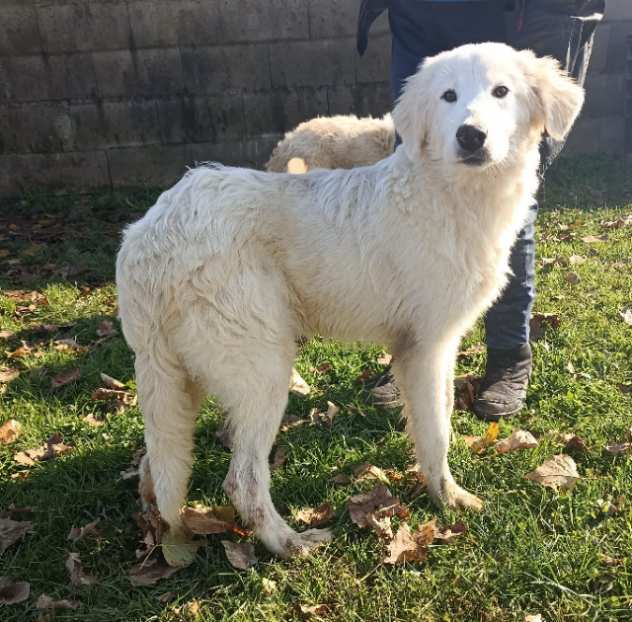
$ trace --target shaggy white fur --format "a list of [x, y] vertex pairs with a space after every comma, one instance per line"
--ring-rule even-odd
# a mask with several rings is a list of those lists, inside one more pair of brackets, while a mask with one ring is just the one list
[[[408, 425], [431, 498], [450, 507], [481, 508], [481, 501], [455, 484], [447, 463], [454, 359], [461, 336], [496, 297], [506, 281], [509, 251], [537, 189], [538, 143], [545, 127], [554, 138], [566, 135], [583, 103], [583, 90], [561, 72], [556, 61], [491, 43], [465, 46], [427, 60], [407, 84], [392, 116], [404, 144], [391, 156], [372, 166], [347, 170], [316, 170], [300, 176], [224, 167], [194, 169], [161, 197], [142, 219], [127, 229], [117, 262], [119, 306], [125, 337], [135, 352], [139, 401], [144, 415], [147, 457], [143, 467], [143, 494], [150, 498], [153, 487], [160, 512], [173, 531], [181, 530], [180, 514], [191, 470], [194, 420], [203, 395], [218, 395], [227, 411], [234, 453], [224, 487], [240, 514], [271, 551], [284, 555], [302, 551], [329, 537], [328, 531], [294, 532], [277, 512], [270, 497], [268, 457], [287, 402], [289, 375], [296, 352], [295, 337], [317, 333], [343, 340], [369, 340], [387, 344], [394, 356], [394, 371], [405, 400]], [[460, 145], [456, 133], [465, 126], [486, 134], [484, 144], [472, 154]]]
[[[359, 118], [353, 115], [340, 115], [332, 117], [318, 117], [301, 123], [292, 131], [287, 133], [274, 149], [269, 160], [266, 164], [266, 170], [274, 172], [302, 172], [316, 168], [349, 168], [370, 165], [388, 156], [393, 152], [395, 140], [395, 131], [391, 115], [387, 114], [382, 118], [363, 117]], [[303, 162], [305, 170], [291, 170], [289, 163], [298, 158]]]

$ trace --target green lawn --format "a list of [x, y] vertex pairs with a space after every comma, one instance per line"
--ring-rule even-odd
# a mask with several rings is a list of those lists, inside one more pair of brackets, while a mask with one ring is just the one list
[[[122, 225], [140, 216], [156, 196], [154, 190], [82, 196], [29, 196], [0, 204], [0, 330], [14, 334], [0, 339], [0, 370], [18, 370], [20, 375], [0, 386], [0, 424], [11, 418], [22, 423], [22, 433], [14, 443], [0, 446], [0, 513], [13, 505], [32, 508], [33, 531], [0, 556], [0, 575], [30, 582], [32, 595], [24, 603], [0, 607], [2, 622], [37, 620], [35, 601], [41, 593], [81, 601], [80, 609], [55, 611], [55, 619], [97, 622], [326, 619], [345, 621], [523, 621], [527, 614], [541, 614], [544, 621], [593, 620], [632, 620], [632, 464], [629, 455], [613, 456], [603, 449], [607, 443], [623, 442], [632, 424], [632, 329], [619, 314], [632, 306], [632, 227], [610, 228], [602, 224], [632, 214], [632, 166], [596, 158], [560, 162], [548, 178], [538, 225], [538, 312], [557, 313], [560, 325], [534, 344], [535, 368], [526, 411], [500, 428], [500, 438], [521, 427], [539, 438], [539, 447], [499, 456], [493, 449], [475, 456], [458, 436], [484, 433], [486, 427], [467, 412], [454, 413], [455, 438], [449, 457], [456, 480], [486, 501], [481, 515], [436, 512], [425, 493], [412, 498], [404, 481], [388, 486], [411, 508], [411, 526], [436, 516], [441, 526], [464, 520], [469, 531], [451, 544], [432, 544], [426, 562], [384, 566], [385, 546], [373, 532], [355, 527], [346, 510], [347, 498], [376, 484], [367, 480], [336, 486], [331, 477], [363, 462], [404, 471], [412, 462], [411, 448], [397, 413], [368, 406], [361, 379], [380, 370], [380, 348], [313, 340], [304, 346], [296, 366], [314, 389], [308, 397], [291, 396], [288, 412], [301, 416], [331, 400], [342, 408], [331, 428], [304, 425], [279, 434], [278, 443], [287, 449], [287, 462], [273, 473], [273, 498], [286, 517], [300, 507], [332, 502], [334, 541], [307, 558], [281, 561], [256, 544], [259, 563], [248, 571], [235, 571], [227, 561], [219, 536], [209, 536], [192, 565], [152, 587], [131, 587], [128, 575], [141, 535], [131, 515], [138, 510], [135, 479], [120, 480], [142, 440], [142, 420], [137, 407], [105, 416], [104, 426], [92, 427], [83, 417], [104, 415], [103, 405], [91, 399], [103, 371], [134, 389], [132, 357], [119, 333], [101, 338], [96, 331], [116, 315], [113, 262]], [[210, 403], [204, 407], [197, 430], [197, 456], [188, 499], [210, 505], [228, 503], [221, 486], [230, 458], [214, 435], [221, 425], [220, 411]], [[524, 479], [524, 475], [565, 448], [557, 433], [581, 435], [588, 449], [570, 450], [582, 478], [570, 493], [559, 493]], [[14, 462], [15, 453], [40, 446], [55, 432], [74, 449], [61, 457], [26, 468]], [[73, 589], [64, 564], [68, 551], [78, 551], [86, 571], [98, 578], [95, 585]], [[98, 518], [101, 536], [70, 543], [68, 531]], [[477, 352], [460, 360], [459, 373], [481, 373], [485, 356]], [[50, 385], [61, 372], [80, 369], [80, 379], [57, 388]], [[327, 604], [319, 616], [301, 612], [300, 606]], [[478, 328], [467, 337], [464, 348], [482, 341]], [[583, 236], [608, 236], [606, 241], [585, 242]], [[71, 348], [59, 339], [75, 339], [82, 348]], [[573, 254], [585, 258], [584, 263], [567, 264]], [[608, 499], [619, 510], [606, 512]], [[199, 611], [185, 605], [196, 598]], [[272, 594], [265, 579], [277, 583]]]

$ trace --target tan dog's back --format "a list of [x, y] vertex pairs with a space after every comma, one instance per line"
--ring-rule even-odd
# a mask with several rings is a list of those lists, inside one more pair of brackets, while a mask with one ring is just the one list
[[266, 166], [266, 170], [274, 172], [295, 172], [296, 166], [287, 167], [293, 159], [301, 159], [306, 170], [317, 168], [351, 168], [373, 164], [391, 154], [394, 148], [395, 132], [390, 113], [381, 118], [366, 117], [361, 119], [353, 115], [342, 115], [331, 117], [318, 117], [300, 124], [292, 131], [286, 134], [275, 148]]

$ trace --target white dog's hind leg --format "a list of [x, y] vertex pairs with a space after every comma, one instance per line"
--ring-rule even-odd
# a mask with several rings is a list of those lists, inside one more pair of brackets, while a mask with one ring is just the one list
[[181, 531], [180, 509], [184, 505], [193, 459], [193, 430], [202, 397], [200, 390], [188, 378], [184, 370], [161, 357], [160, 367], [146, 353], [138, 353], [135, 362], [139, 402], [144, 418], [147, 453], [142, 462], [140, 470], [141, 481], [139, 487], [144, 505], [152, 501], [152, 492], [155, 497], [158, 510], [173, 532]]
[[228, 421], [233, 441], [233, 455], [224, 485], [225, 490], [241, 517], [271, 551], [285, 557], [298, 553], [304, 553], [317, 544], [330, 539], [330, 531], [314, 529], [299, 533], [291, 529], [275, 509], [269, 491], [270, 481], [269, 456], [288, 400], [288, 385], [293, 357], [268, 343], [262, 343], [260, 348], [255, 352], [251, 341], [232, 361], [232, 365], [242, 370], [238, 378], [233, 376], [230, 386], [225, 386], [221, 397], [228, 409]]
[[401, 357], [394, 358], [394, 370], [405, 400], [405, 410], [408, 421], [408, 429], [414, 438], [417, 459], [426, 480], [429, 493], [435, 502], [452, 507], [460, 507], [478, 510], [482, 508], [482, 501], [463, 489], [455, 483], [448, 465], [448, 452], [450, 433], [450, 418], [447, 412], [449, 402], [446, 393], [446, 384], [451, 376], [450, 368], [454, 363], [452, 347], [440, 349], [435, 346], [435, 350], [427, 348], [420, 350], [415, 348], [407, 352]]

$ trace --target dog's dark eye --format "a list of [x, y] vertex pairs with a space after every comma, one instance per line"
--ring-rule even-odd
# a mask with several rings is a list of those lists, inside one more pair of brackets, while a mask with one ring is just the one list
[[445, 100], [446, 102], [453, 103], [457, 101], [457, 95], [455, 91], [451, 89], [449, 89], [442, 94], [441, 99]]
[[509, 90], [506, 86], [502, 85], [495, 87], [492, 92], [493, 96], [497, 98], [503, 98], [508, 94]]

